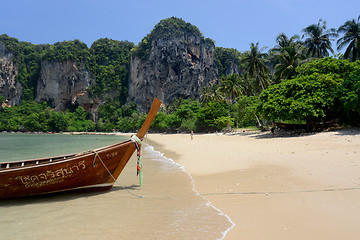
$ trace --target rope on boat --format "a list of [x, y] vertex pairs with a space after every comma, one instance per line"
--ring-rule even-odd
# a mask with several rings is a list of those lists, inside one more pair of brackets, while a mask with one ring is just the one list
[[134, 193], [133, 193], [121, 185], [114, 177], [106, 166], [105, 164], [99, 155], [95, 150], [91, 150], [95, 155], [93, 163], [94, 168], [96, 165], [96, 158], [98, 157], [100, 161], [109, 174], [115, 182], [116, 183], [123, 189], [125, 190], [132, 195], [137, 197], [140, 198], [144, 198], [144, 196], [138, 195]]
[[140, 188], [142, 185], [143, 178], [142, 167], [142, 154], [141, 156], [142, 150], [142, 143], [140, 139], [135, 135], [133, 135], [130, 140], [134, 143], [137, 150], [137, 174], [139, 177]]

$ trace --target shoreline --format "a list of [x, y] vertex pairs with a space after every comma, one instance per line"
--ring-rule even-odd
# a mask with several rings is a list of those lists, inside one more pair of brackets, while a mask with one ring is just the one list
[[[5, 234], [21, 236], [27, 232], [41, 237], [43, 232], [36, 231], [32, 226], [44, 224], [42, 217], [34, 217], [32, 213], [39, 211], [53, 222], [48, 233], [59, 229], [59, 224], [68, 229], [66, 234], [76, 239], [78, 219], [85, 219], [91, 227], [86, 230], [98, 234], [97, 224], [100, 218], [106, 227], [119, 219], [114, 216], [126, 216], [127, 222], [120, 221], [118, 228], [109, 227], [108, 237], [120, 232], [129, 236], [146, 237], [149, 232], [154, 233], [159, 239], [162, 235], [189, 238], [232, 239], [346, 239], [355, 240], [360, 233], [358, 217], [360, 213], [360, 129], [347, 129], [343, 130], [303, 135], [272, 136], [269, 132], [250, 131], [222, 134], [195, 134], [192, 141], [189, 134], [148, 134], [145, 138], [144, 159], [155, 160], [150, 162], [144, 161], [145, 185], [137, 190], [136, 163], [135, 155], [118, 179], [122, 185], [146, 197], [144, 201], [131, 196], [120, 187], [115, 187], [110, 192], [79, 196], [70, 194], [34, 198], [31, 205], [28, 200], [8, 201], [10, 208], [1, 208], [4, 219], [2, 229]], [[55, 209], [70, 221], [59, 221], [53, 213]], [[136, 227], [128, 225], [135, 222], [147, 231], [135, 232]], [[23, 226], [18, 226], [18, 212], [21, 212]], [[89, 207], [93, 209], [102, 208], [101, 212], [87, 211]], [[95, 235], [89, 234], [86, 238], [95, 239]], [[166, 164], [169, 158], [172, 164]], [[110, 223], [107, 216], [112, 216]], [[23, 230], [14, 232], [19, 227]], [[100, 139], [105, 137], [92, 137]]]
[[284, 137], [278, 136], [272, 137], [268, 133], [252, 132], [233, 134], [215, 134], [195, 135], [192, 142], [189, 134], [149, 134], [145, 141], [177, 163], [183, 165], [186, 171], [193, 177], [196, 191], [227, 216], [237, 225], [227, 233], [225, 239], [265, 239], [293, 239], [356, 239], [360, 232], [357, 227], [360, 221], [357, 220], [360, 210], [358, 203], [360, 199], [360, 150], [360, 129], [344, 129], [335, 131]]

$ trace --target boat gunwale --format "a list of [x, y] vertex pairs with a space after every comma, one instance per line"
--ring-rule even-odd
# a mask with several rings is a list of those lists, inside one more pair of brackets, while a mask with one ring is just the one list
[[[3, 173], [11, 171], [22, 170], [30, 168], [50, 166], [50, 165], [66, 163], [67, 162], [76, 160], [80, 158], [88, 157], [88, 155], [94, 155], [96, 151], [96, 153], [100, 153], [104, 151], [110, 150], [113, 148], [119, 147], [126, 144], [131, 143], [131, 139], [125, 141], [117, 143], [103, 147], [78, 153], [76, 153], [54, 157], [50, 157], [37, 159], [24, 160], [9, 162], [2, 162], [0, 163], [1, 165], [12, 164], [16, 164], [37, 161], [42, 161], [42, 162], [21, 166], [14, 166], [7, 168], [0, 168], [0, 174]], [[51, 161], [49, 160], [51, 159], [55, 159], [56, 160]]]

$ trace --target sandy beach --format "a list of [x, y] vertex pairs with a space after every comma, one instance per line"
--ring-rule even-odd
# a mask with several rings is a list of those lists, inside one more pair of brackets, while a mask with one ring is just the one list
[[233, 134], [217, 134], [195, 135], [192, 141], [189, 134], [149, 134], [145, 140], [157, 150], [164, 153], [167, 157], [184, 166], [185, 170], [193, 177], [196, 190], [231, 219], [235, 225], [227, 234], [225, 239], [334, 239], [359, 239], [360, 231], [359, 225], [360, 203], [360, 129], [345, 129], [343, 130], [296, 136], [277, 136], [273, 137], [268, 133], [246, 131]]

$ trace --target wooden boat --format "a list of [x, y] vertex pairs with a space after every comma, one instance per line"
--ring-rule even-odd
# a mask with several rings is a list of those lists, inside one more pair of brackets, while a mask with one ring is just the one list
[[280, 129], [287, 130], [316, 130], [328, 128], [334, 126], [334, 124], [337, 122], [334, 120], [331, 121], [321, 122], [310, 124], [291, 124], [285, 123], [275, 122], [276, 126]]
[[[136, 143], [132, 138], [130, 140], [79, 154], [74, 154], [63, 156], [30, 160], [11, 162], [5, 162], [0, 164], [0, 199], [11, 198], [73, 190], [107, 190], [111, 189], [116, 180], [137, 148]], [[144, 136], [150, 127], [162, 102], [155, 98], [153, 104], [143, 125], [134, 138], [139, 142]]]
[[307, 125], [305, 124], [291, 124], [285, 123], [275, 122], [276, 126], [280, 129], [289, 130], [295, 130], [306, 129], [307, 127]]

